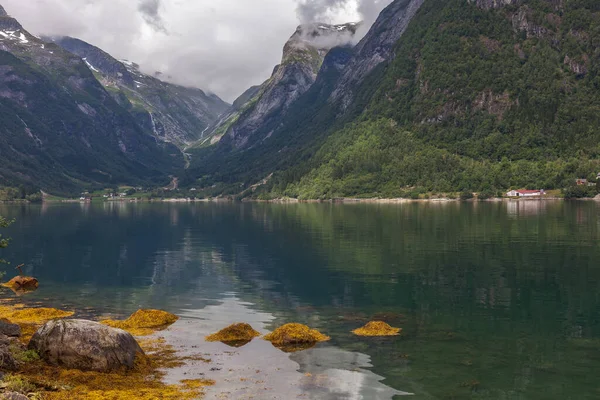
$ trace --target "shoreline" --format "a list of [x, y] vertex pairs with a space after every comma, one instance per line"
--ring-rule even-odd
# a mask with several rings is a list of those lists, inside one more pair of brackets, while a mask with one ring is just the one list
[[128, 203], [263, 203], [280, 204], [319, 203], [342, 204], [397, 204], [420, 203], [451, 203], [506, 202], [557, 201], [596, 201], [600, 202], [600, 195], [592, 198], [581, 198], [567, 199], [563, 197], [554, 196], [534, 197], [509, 197], [481, 199], [474, 198], [465, 200], [447, 197], [415, 199], [405, 198], [352, 198], [314, 199], [280, 198], [266, 200], [247, 198], [239, 200], [232, 197], [198, 198], [164, 198], [160, 199], [134, 198], [112, 199], [99, 201], [95, 201], [74, 199], [67, 199], [45, 200], [39, 203], [37, 202], [33, 203], [25, 200], [7, 201], [0, 201], [0, 204], [39, 204], [78, 203], [82, 204], [103, 203], [109, 204]]
[[0, 201], [0, 204], [27, 205], [32, 204], [82, 204], [103, 203], [108, 204], [131, 203], [254, 203], [287, 204], [310, 204], [314, 203], [347, 204], [397, 204], [420, 203], [475, 203], [482, 202], [493, 203], [506, 202], [559, 201], [567, 201], [571, 200], [580, 201], [600, 201], [600, 198], [587, 198], [567, 199], [563, 197], [556, 197], [533, 198], [493, 198], [480, 200], [476, 198], [472, 199], [464, 200], [457, 198], [442, 198], [420, 199], [398, 198], [346, 198], [324, 199], [319, 200], [311, 199], [282, 198], [269, 200], [251, 199], [245, 199], [239, 200], [231, 198], [185, 199], [174, 198], [156, 199], [124, 199], [100, 201], [85, 201], [73, 199], [55, 200], [49, 200], [38, 203], [34, 203], [26, 201]]

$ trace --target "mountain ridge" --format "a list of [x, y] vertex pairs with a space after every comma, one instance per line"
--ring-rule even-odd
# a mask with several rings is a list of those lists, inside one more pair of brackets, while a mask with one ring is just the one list
[[122, 183], [149, 184], [168, 181], [168, 175], [175, 174], [183, 165], [183, 159], [179, 160], [178, 149], [166, 143], [160, 144], [146, 134], [126, 111], [120, 107], [97, 80], [82, 60], [54, 44], [45, 42], [25, 30], [17, 20], [3, 15], [0, 19], [0, 142], [0, 182], [6, 185], [23, 184], [59, 193], [74, 193], [85, 187], [111, 185]]
[[260, 86], [253, 96], [240, 107], [232, 112], [231, 116], [213, 129], [213, 136], [217, 139], [211, 139], [211, 145], [222, 140], [224, 145], [240, 149], [249, 147], [263, 140], [268, 139], [274, 132], [267, 132], [259, 138], [255, 134], [259, 127], [268, 125], [273, 117], [278, 118], [285, 114], [290, 105], [306, 92], [316, 80], [320, 68], [327, 53], [334, 47], [351, 45], [360, 23], [352, 23], [332, 25], [320, 23], [298, 25], [296, 30], [284, 46], [281, 63], [275, 67], [272, 76]]
[[202, 133], [223, 113], [231, 106], [213, 94], [208, 94], [200, 89], [172, 84], [140, 72], [138, 64], [125, 60], [117, 60], [108, 53], [99, 48], [80, 39], [68, 37], [49, 37], [48, 39], [74, 54], [82, 58], [104, 86], [120, 104], [130, 111], [139, 124], [161, 141], [170, 142], [182, 148], [199, 139]]

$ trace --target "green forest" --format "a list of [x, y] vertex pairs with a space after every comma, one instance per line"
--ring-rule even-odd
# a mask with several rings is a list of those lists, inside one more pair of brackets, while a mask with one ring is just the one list
[[[278, 172], [262, 196], [287, 196], [311, 199], [350, 196], [383, 197], [412, 197], [420, 193], [470, 191], [493, 193], [511, 188], [552, 189], [570, 188], [578, 177], [595, 180], [600, 168], [600, 79], [598, 72], [600, 33], [600, 6], [595, 1], [566, 1], [563, 9], [555, 9], [547, 1], [531, 1], [520, 7], [513, 6], [494, 10], [484, 10], [459, 0], [432, 0], [425, 3], [396, 47], [396, 57], [380, 74], [376, 90], [355, 122], [333, 131], [311, 159]], [[514, 28], [517, 18], [523, 30]], [[584, 195], [596, 195], [596, 190], [589, 190]]]

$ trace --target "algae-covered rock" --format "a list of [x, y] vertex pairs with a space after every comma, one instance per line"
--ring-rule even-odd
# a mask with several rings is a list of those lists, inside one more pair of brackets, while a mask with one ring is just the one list
[[275, 346], [280, 347], [291, 346], [290, 351], [295, 351], [304, 349], [308, 346], [316, 344], [316, 343], [330, 340], [330, 337], [327, 336], [314, 329], [310, 329], [308, 326], [296, 323], [289, 323], [278, 328], [268, 335], [264, 336], [264, 339], [271, 342]]
[[103, 320], [101, 323], [108, 326], [125, 330], [135, 335], [147, 335], [153, 333], [154, 331], [164, 329], [176, 322], [179, 318], [175, 315], [161, 310], [150, 310], [142, 309], [137, 311], [125, 320]]
[[136, 357], [145, 357], [144, 352], [130, 333], [119, 329], [108, 327], [96, 322], [84, 320], [54, 320], [45, 324], [35, 333], [30, 341], [28, 348], [37, 352], [41, 358], [52, 365], [88, 371], [108, 372], [124, 368], [133, 369]]
[[399, 328], [395, 328], [384, 322], [380, 321], [371, 321], [364, 326], [360, 328], [353, 330], [352, 333], [359, 336], [369, 336], [373, 337], [380, 336], [398, 336], [402, 330]]
[[30, 291], [38, 289], [39, 283], [36, 278], [24, 276], [19, 275], [13, 278], [9, 281], [3, 284], [3, 286], [10, 288], [14, 290], [26, 290]]
[[225, 328], [214, 334], [207, 336], [205, 339], [210, 342], [222, 342], [235, 347], [239, 347], [246, 344], [256, 337], [260, 336], [260, 333], [255, 330], [247, 323], [236, 323]]

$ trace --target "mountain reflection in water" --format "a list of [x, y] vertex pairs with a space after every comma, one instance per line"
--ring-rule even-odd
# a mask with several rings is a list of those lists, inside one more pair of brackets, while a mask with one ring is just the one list
[[[354, 204], [131, 204], [123, 203], [10, 206], [0, 206], [0, 215], [17, 220], [5, 233], [14, 239], [1, 255], [15, 264], [25, 263], [24, 273], [40, 279], [40, 290], [18, 300], [79, 310], [79, 316], [109, 315], [123, 318], [139, 308], [160, 308], [182, 316], [181, 320], [162, 334], [183, 352], [209, 353], [213, 363], [194, 362], [188, 369], [172, 371], [168, 379], [192, 378], [198, 374], [217, 381], [209, 396], [229, 391], [229, 398], [261, 397], [261, 389], [275, 398], [344, 399], [387, 399], [409, 392], [417, 399], [597, 399], [600, 395], [600, 262], [600, 202], [525, 201], [521, 202], [464, 203], [460, 202], [382, 205]], [[287, 355], [259, 338], [240, 348], [205, 342], [203, 337], [235, 322], [248, 322], [262, 334], [288, 322], [300, 322], [331, 336], [331, 341], [302, 352]], [[359, 338], [349, 332], [376, 318], [403, 329], [402, 336], [394, 338]]]

